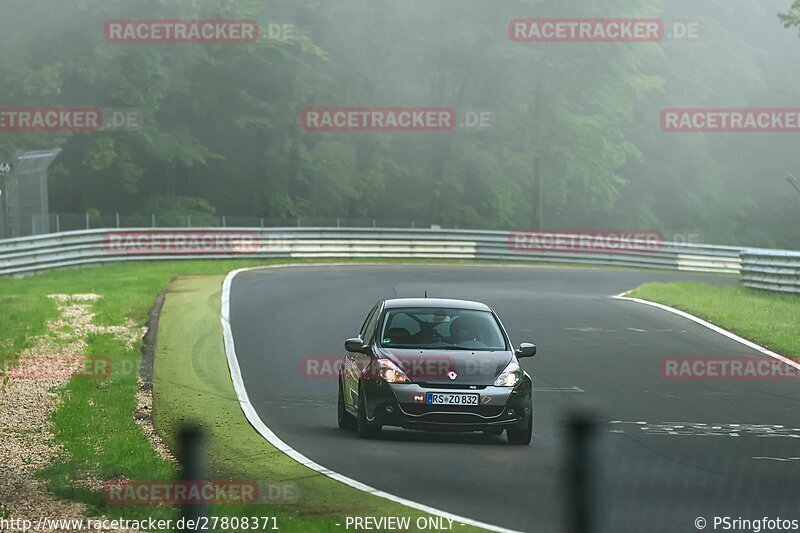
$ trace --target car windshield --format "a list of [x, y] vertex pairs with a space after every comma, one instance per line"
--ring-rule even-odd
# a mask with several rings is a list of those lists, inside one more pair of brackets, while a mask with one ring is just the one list
[[491, 351], [506, 350], [504, 337], [496, 320], [490, 312], [486, 311], [451, 308], [399, 308], [387, 310], [383, 319], [380, 340], [381, 346], [389, 348]]

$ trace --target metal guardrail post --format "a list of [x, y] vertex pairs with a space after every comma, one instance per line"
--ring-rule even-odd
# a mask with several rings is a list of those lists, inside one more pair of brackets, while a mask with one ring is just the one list
[[89, 230], [90, 228], [90, 217], [88, 212], [86, 212], [85, 215], [85, 221], [86, 229]]

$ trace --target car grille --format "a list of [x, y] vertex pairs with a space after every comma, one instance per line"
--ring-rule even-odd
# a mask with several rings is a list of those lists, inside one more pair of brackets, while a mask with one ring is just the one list
[[424, 382], [416, 381], [415, 383], [419, 386], [423, 388], [438, 389], [463, 389], [464, 392], [469, 392], [477, 390], [482, 390], [486, 388], [486, 385], [474, 385], [459, 383], [436, 383]]
[[422, 418], [426, 421], [435, 421], [434, 419], [437, 415], [428, 413], [441, 413], [445, 415], [448, 421], [454, 421], [452, 414], [463, 414], [465, 419], [469, 419], [471, 415], [484, 418], [498, 417], [502, 412], [505, 406], [489, 406], [485, 405], [473, 406], [435, 405], [409, 403], [411, 404], [402, 404], [402, 410], [409, 415], [427, 415]]

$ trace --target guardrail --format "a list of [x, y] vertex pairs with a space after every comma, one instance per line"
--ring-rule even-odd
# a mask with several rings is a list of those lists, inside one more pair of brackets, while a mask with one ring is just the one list
[[23, 275], [54, 268], [109, 263], [118, 261], [204, 258], [281, 257], [314, 258], [443, 258], [552, 262], [738, 274], [741, 270], [740, 254], [743, 250], [738, 247], [631, 240], [618, 248], [576, 248], [569, 243], [577, 237], [571, 234], [535, 234], [550, 236], [534, 247], [516, 242], [524, 232], [424, 229], [336, 228], [230, 228], [156, 229], [145, 228], [125, 230], [101, 229], [51, 234], [0, 241], [0, 275]]
[[763, 250], [748, 250], [741, 254], [742, 263], [741, 278], [744, 285], [754, 288], [778, 292], [800, 294], [800, 253], [787, 251]]

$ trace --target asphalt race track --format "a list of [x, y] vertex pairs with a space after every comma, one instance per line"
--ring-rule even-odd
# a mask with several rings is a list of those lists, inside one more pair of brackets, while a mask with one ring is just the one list
[[[800, 384], [797, 380], [677, 381], [661, 377], [660, 360], [668, 356], [734, 356], [757, 355], [745, 346], [672, 313], [634, 302], [614, 300], [611, 296], [647, 281], [699, 280], [733, 285], [735, 278], [663, 272], [568, 268], [465, 266], [365, 266], [283, 267], [245, 272], [234, 278], [231, 291], [231, 324], [238, 360], [249, 396], [261, 419], [284, 441], [319, 464], [381, 490], [443, 510], [499, 526], [523, 531], [562, 531], [569, 504], [563, 490], [565, 422], [573, 411], [588, 408], [606, 420], [596, 446], [598, 507], [607, 531], [696, 531], [695, 519], [705, 517], [711, 531], [713, 517], [800, 519]], [[534, 381], [535, 438], [530, 447], [510, 446], [504, 438], [476, 434], [432, 434], [385, 427], [381, 441], [366, 441], [336, 427], [336, 378], [305, 378], [301, 366], [303, 357], [343, 354], [343, 340], [356, 335], [367, 312], [380, 298], [422, 296], [427, 289], [428, 295], [484, 301], [498, 312], [515, 345], [527, 340], [538, 345], [539, 355], [522, 363]]]

